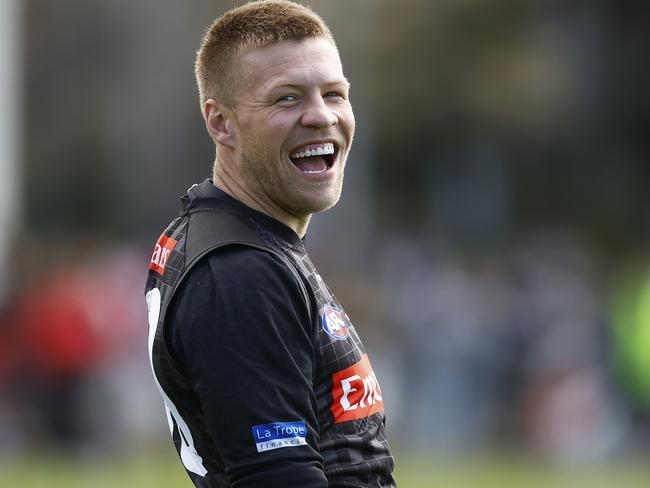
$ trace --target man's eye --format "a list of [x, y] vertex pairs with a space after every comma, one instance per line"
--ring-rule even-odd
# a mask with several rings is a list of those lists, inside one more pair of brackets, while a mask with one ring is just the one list
[[332, 91], [325, 93], [324, 97], [339, 97], [343, 98], [343, 95], [340, 93], [335, 91]]
[[276, 100], [276, 104], [278, 102], [290, 101], [289, 102], [297, 100], [297, 97], [294, 95], [285, 95], [280, 97]]

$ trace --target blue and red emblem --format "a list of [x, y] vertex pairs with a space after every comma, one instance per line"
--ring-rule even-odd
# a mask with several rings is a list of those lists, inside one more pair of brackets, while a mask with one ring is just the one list
[[348, 339], [350, 332], [350, 324], [346, 314], [338, 308], [326, 303], [321, 309], [320, 313], [322, 326], [325, 332], [335, 339], [340, 340]]

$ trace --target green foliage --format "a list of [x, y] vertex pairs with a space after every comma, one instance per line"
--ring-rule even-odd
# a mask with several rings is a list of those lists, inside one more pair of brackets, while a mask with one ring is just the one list
[[641, 273], [637, 272], [622, 283], [615, 292], [612, 321], [614, 326], [613, 333], [616, 367], [620, 383], [630, 398], [635, 401], [642, 407], [650, 407], [650, 272]]

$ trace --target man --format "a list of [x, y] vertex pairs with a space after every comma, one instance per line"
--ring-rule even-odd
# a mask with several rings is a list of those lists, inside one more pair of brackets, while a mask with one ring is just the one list
[[305, 251], [303, 240], [312, 214], [332, 207], [338, 201], [355, 123], [339, 56], [330, 30], [312, 10], [288, 1], [259, 1], [231, 10], [215, 21], [205, 35], [196, 59], [196, 72], [205, 124], [217, 148], [213, 179], [193, 186], [183, 198], [183, 212], [162, 234], [152, 256], [146, 294], [149, 311], [149, 347], [154, 375], [164, 400], [172, 436], [184, 466], [196, 487], [394, 487], [393, 460], [385, 437], [382, 393], [367, 355], [347, 315], [323, 281]]

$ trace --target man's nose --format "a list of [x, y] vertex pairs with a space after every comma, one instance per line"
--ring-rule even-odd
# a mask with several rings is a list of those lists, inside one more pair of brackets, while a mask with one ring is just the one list
[[338, 117], [331, 109], [320, 95], [309, 101], [302, 116], [301, 121], [302, 125], [309, 127], [315, 127], [321, 129], [330, 127], [338, 123]]

